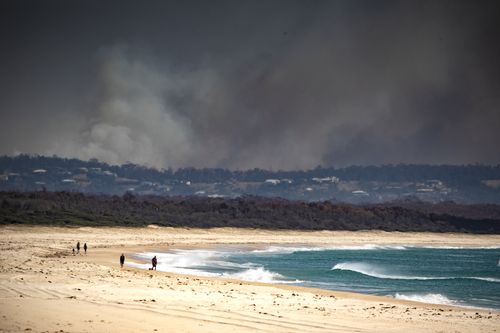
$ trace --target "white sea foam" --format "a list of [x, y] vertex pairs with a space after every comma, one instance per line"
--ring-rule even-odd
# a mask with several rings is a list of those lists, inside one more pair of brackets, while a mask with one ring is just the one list
[[223, 277], [227, 277], [247, 281], [257, 282], [272, 283], [299, 283], [302, 281], [287, 281], [281, 280], [284, 278], [281, 274], [267, 270], [262, 267], [255, 268], [251, 268], [241, 272], [228, 274], [222, 274]]
[[153, 256], [157, 256], [158, 261], [158, 265], [174, 267], [182, 267], [186, 268], [189, 267], [204, 266], [209, 259], [214, 257], [215, 253], [214, 251], [205, 251], [201, 250], [183, 251], [180, 250], [167, 253], [158, 252], [160, 253], [149, 252], [136, 254], [138, 258], [146, 260], [150, 260]]
[[[492, 310], [496, 310], [495, 308], [487, 307], [472, 306], [460, 301], [453, 300], [441, 294], [431, 294], [433, 293], [425, 294], [402, 294], [396, 293], [393, 297], [396, 299], [427, 303], [432, 304], [438, 304], [455, 306], [464, 308], [473, 309], [478, 309], [491, 311]], [[484, 299], [482, 301], [490, 301]], [[387, 296], [392, 296], [391, 294]]]
[[[211, 250], [176, 250], [165, 253], [166, 252], [151, 252], [139, 253], [134, 256], [138, 259], [149, 262], [153, 256], [156, 256], [158, 261], [157, 268], [158, 271], [186, 274], [205, 276], [219, 276], [220, 274], [205, 271], [205, 268], [210, 267], [231, 267], [236, 268], [240, 266], [243, 268], [248, 268], [248, 265], [241, 265], [220, 260], [223, 255], [222, 252]], [[146, 269], [151, 267], [151, 264], [137, 264], [131, 263], [128, 265]]]
[[420, 302], [435, 304], [452, 305], [458, 305], [457, 302], [452, 300], [441, 294], [435, 294], [431, 293], [427, 294], [402, 294], [396, 293], [393, 297], [400, 300], [404, 300]]
[[[158, 271], [165, 272], [182, 274], [191, 275], [211, 277], [216, 277], [221, 275], [219, 274], [205, 271], [196, 269], [192, 269], [168, 266], [158, 263], [157, 268]], [[150, 269], [152, 264], [147, 264], [131, 262], [127, 262], [126, 265], [129, 266], [138, 268], [143, 269]]]
[[[137, 259], [149, 261], [154, 256], [158, 258], [157, 270], [159, 271], [201, 276], [218, 277], [223, 277], [255, 282], [274, 283], [302, 283], [303, 281], [297, 280], [291, 281], [287, 280], [280, 274], [265, 269], [265, 268], [249, 262], [241, 264], [223, 260], [230, 253], [235, 253], [234, 251], [196, 250], [175, 250], [167, 253], [146, 252], [134, 255]], [[140, 263], [128, 262], [127, 265], [143, 269], [147, 269], [152, 266], [147, 263]], [[232, 272], [218, 273], [205, 271], [206, 268], [215, 269], [219, 268], [232, 270], [237, 272]]]

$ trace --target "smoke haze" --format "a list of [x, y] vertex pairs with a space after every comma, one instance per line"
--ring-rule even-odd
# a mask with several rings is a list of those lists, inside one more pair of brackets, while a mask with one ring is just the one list
[[51, 154], [87, 159], [94, 158], [114, 164], [129, 162], [157, 167], [203, 167], [295, 169], [327, 165], [406, 163], [500, 163], [500, 84], [499, 7], [495, 1], [317, 1], [167, 2], [55, 1], [2, 2], [0, 36], [3, 50], [0, 59], [3, 74], [0, 78], [0, 154], [32, 153]]

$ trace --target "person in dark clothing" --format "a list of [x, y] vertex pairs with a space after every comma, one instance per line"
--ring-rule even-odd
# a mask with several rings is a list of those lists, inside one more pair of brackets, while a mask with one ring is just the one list
[[86, 255], [87, 249], [87, 245], [85, 242], [83, 248]]
[[78, 241], [76, 245], [77, 252], [79, 255], [80, 251], [79, 253], [80, 249], [80, 242]]
[[120, 265], [122, 269], [125, 261], [125, 257], [123, 253], [122, 253], [120, 257]]
[[152, 260], [152, 270], [156, 270], [157, 263], [157, 259], [155, 255]]

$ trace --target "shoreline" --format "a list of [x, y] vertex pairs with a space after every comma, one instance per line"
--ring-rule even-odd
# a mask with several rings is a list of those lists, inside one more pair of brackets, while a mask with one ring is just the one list
[[[416, 303], [420, 305], [439, 306], [463, 309], [500, 312], [500, 309], [483, 307], [471, 305], [467, 305], [440, 303], [436, 303], [407, 299], [397, 298], [391, 295], [381, 295], [366, 293], [354, 290], [341, 290], [302, 285], [301, 282], [296, 282], [291, 280], [283, 282], [275, 281], [268, 282], [234, 277], [228, 276], [223, 273], [215, 273], [194, 269], [192, 273], [187, 273], [158, 269], [157, 272], [167, 274], [172, 274], [185, 277], [200, 278], [221, 279], [225, 281], [238, 282], [260, 285], [271, 285], [278, 288], [288, 286], [290, 287], [285, 289], [299, 289], [308, 290], [312, 293], [322, 292], [328, 294], [344, 293], [352, 297], [362, 295], [362, 298], [369, 296], [379, 297], [403, 304], [411, 304]], [[162, 254], [171, 251], [208, 250], [217, 250], [221, 248], [221, 244], [212, 244], [209, 246], [186, 246], [179, 248], [175, 247], [163, 248], [140, 248], [138, 252], [131, 252], [131, 257], [128, 261], [133, 263], [133, 265], [124, 264], [129, 268], [146, 271], [152, 271], [135, 265], [150, 265], [150, 260], [138, 257], [140, 253]], [[230, 248], [238, 250], [262, 250], [271, 247], [298, 249], [304, 248], [309, 249], [316, 248], [318, 251], [332, 249], [342, 249], [342, 245], [333, 247], [310, 244], [300, 243], [296, 244], [261, 244], [250, 245], [230, 244], [223, 245], [223, 250]], [[387, 244], [385, 245], [376, 245], [382, 247], [395, 247], [395, 246], [438, 249], [452, 249], [459, 248], [482, 249], [500, 249], [500, 245], [496, 246], [477, 246], [463, 247], [441, 246], [434, 246], [402, 245]]]
[[[400, 331], [415, 332], [439, 331], [444, 332], [494, 332], [500, 325], [500, 311], [458, 307], [402, 300], [389, 297], [288, 285], [252, 282], [216, 277], [207, 277], [130, 268], [119, 269], [118, 257], [123, 251], [129, 259], [130, 254], [153, 249], [198, 248], [228, 245], [267, 246], [271, 243], [276, 244], [338, 245], [381, 244], [477, 246], [499, 246], [500, 235], [362, 232], [309, 232], [256, 230], [225, 228], [221, 229], [125, 228], [75, 228], [10, 226], [0, 226], [0, 283], [0, 313], [3, 317], [0, 332], [13, 332], [28, 329], [33, 331], [96, 332], [128, 332], [145, 331], [178, 332], [238, 331], [319, 332], [396, 332]], [[71, 249], [77, 241], [89, 243], [88, 255], [71, 256]]]

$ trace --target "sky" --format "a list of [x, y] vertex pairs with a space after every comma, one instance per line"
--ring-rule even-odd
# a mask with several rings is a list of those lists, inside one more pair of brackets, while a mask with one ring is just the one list
[[0, 154], [13, 155], [24, 153], [95, 159], [114, 164], [130, 162], [157, 168], [216, 167], [235, 169], [263, 168], [277, 170], [309, 169], [318, 166], [376, 165], [404, 163], [439, 164], [500, 164], [500, 1], [391, 1], [387, 0], [303, 1], [246, 0], [226, 1], [31, 0], [2, 0], [0, 6]]

